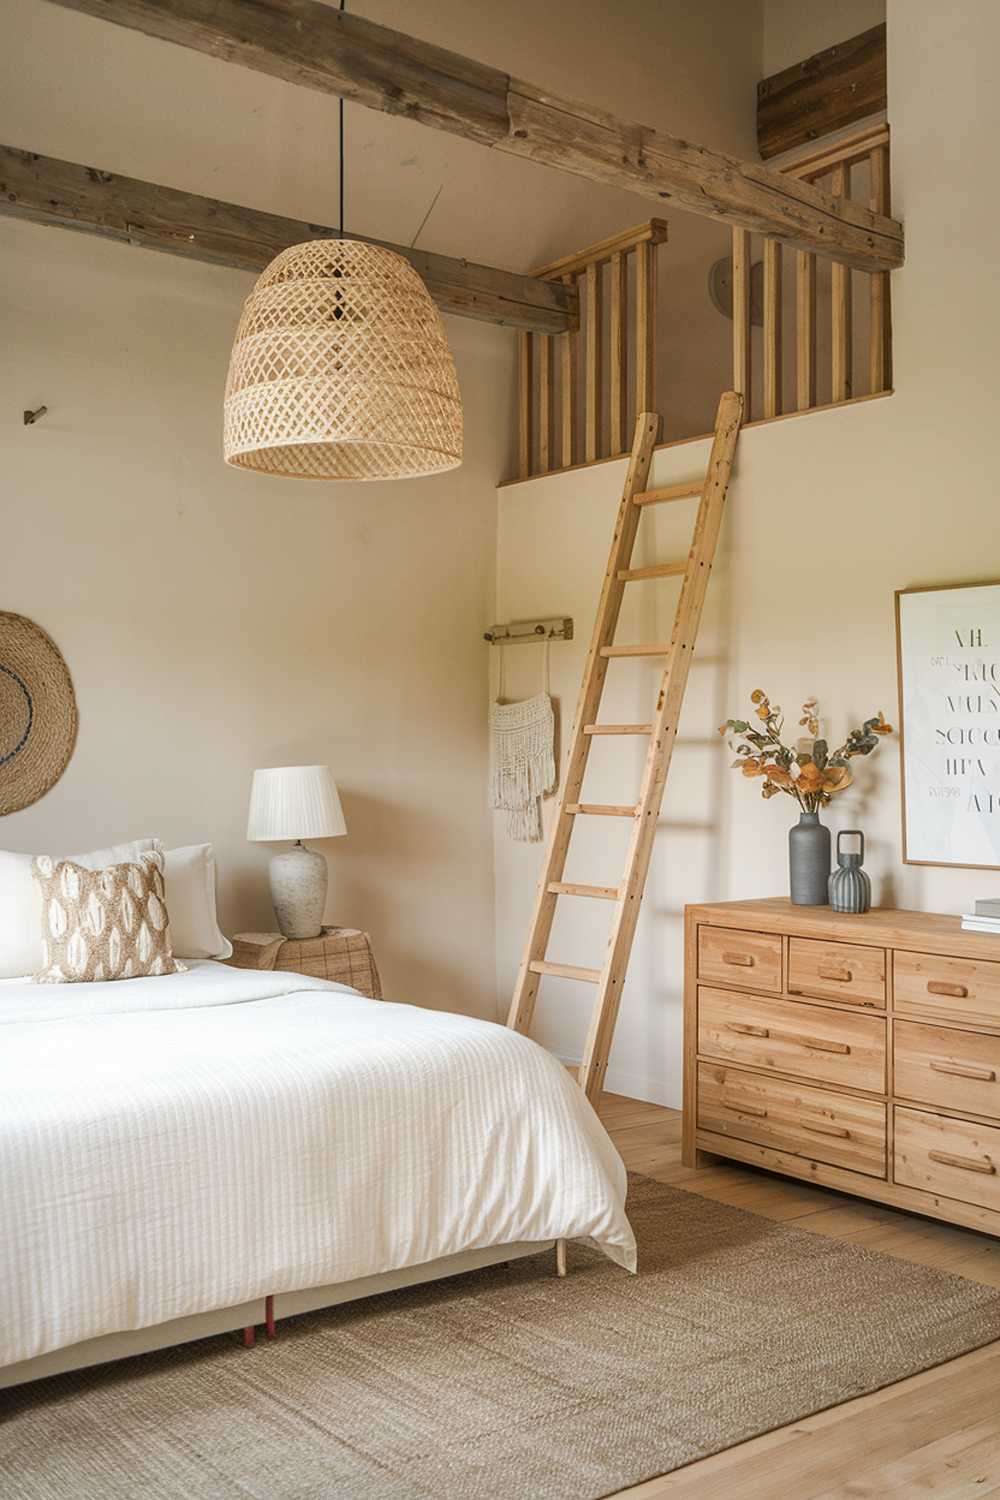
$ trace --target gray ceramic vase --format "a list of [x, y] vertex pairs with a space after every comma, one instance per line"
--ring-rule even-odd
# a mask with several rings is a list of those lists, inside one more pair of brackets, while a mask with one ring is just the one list
[[[837, 858], [838, 868], [830, 875], [828, 891], [830, 905], [836, 912], [856, 914], [867, 912], [871, 905], [871, 881], [862, 867], [865, 849], [864, 834], [859, 830], [839, 830], [837, 840]], [[860, 841], [860, 850], [852, 853], [841, 852], [841, 841], [846, 837], [857, 837]]]
[[831, 859], [831, 831], [819, 822], [819, 813], [802, 810], [798, 823], [789, 830], [790, 894], [793, 904], [816, 906], [827, 904]]

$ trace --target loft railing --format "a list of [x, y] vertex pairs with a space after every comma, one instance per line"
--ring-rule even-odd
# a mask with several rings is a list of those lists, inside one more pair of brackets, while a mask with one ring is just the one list
[[518, 333], [518, 477], [522, 479], [629, 451], [634, 414], [655, 409], [657, 294], [657, 247], [667, 239], [667, 223], [657, 218], [537, 269], [534, 276], [579, 285], [581, 329], [557, 335]]
[[[656, 410], [657, 250], [667, 240], [667, 223], [655, 219], [535, 270], [536, 277], [562, 280], [579, 288], [580, 327], [562, 334], [518, 333], [518, 479], [525, 479], [627, 452], [636, 413]], [[734, 227], [732, 234], [731, 295], [716, 305], [732, 316], [732, 386], [745, 397], [748, 419], [771, 418], [888, 391], [892, 384], [891, 320], [889, 272], [855, 271], [818, 253], [786, 249], [780, 242]], [[874, 212], [890, 215], [889, 128], [882, 122], [800, 153], [781, 170], [827, 189], [835, 197], [866, 199]], [[727, 371], [719, 369], [718, 389], [730, 384]], [[674, 437], [701, 435], [672, 431]], [[674, 353], [683, 365], [684, 349]]]
[[[786, 300], [783, 294], [784, 247], [775, 240], [763, 238], [762, 351], [760, 376], [753, 370], [752, 238], [748, 230], [732, 229], [733, 385], [745, 397], [750, 414], [771, 418], [790, 410], [806, 410], [821, 404], [839, 404], [862, 394], [877, 394], [892, 388], [890, 289], [888, 272], [858, 272], [808, 252], [794, 251], [795, 281], [791, 337], [786, 337]], [[881, 123], [787, 164], [782, 171], [826, 188], [834, 197], [852, 197], [852, 173], [866, 187], [871, 209], [888, 216], [890, 212], [889, 129]], [[820, 285], [829, 303], [829, 316], [822, 319], [824, 353], [829, 362], [829, 384], [819, 366], [818, 333], [821, 326]], [[854, 277], [867, 282], [867, 308], [859, 307]], [[784, 381], [785, 355], [792, 351], [794, 360], [794, 386]], [[867, 320], [867, 329], [855, 330], [855, 310]]]

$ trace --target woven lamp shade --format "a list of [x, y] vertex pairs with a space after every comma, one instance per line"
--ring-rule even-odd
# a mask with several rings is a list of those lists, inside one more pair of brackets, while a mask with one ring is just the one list
[[235, 337], [225, 395], [224, 452], [226, 463], [264, 473], [312, 479], [374, 480], [413, 477], [454, 468], [462, 460], [462, 410], [455, 370], [441, 317], [419, 275], [399, 254], [359, 241], [324, 239], [293, 246], [280, 253], [263, 272], [246, 302]]

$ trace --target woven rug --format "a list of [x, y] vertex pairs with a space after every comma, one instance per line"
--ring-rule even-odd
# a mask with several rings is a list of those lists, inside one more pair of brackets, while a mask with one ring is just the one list
[[629, 1207], [640, 1245], [640, 1274], [634, 1278], [584, 1248], [570, 1247], [570, 1275], [564, 1282], [553, 1276], [551, 1254], [292, 1320], [280, 1326], [278, 1340], [245, 1352], [228, 1336], [0, 1393], [0, 1484], [5, 1500], [249, 1500], [593, 1500], [940, 1363], [1000, 1337], [1000, 1291], [802, 1231], [642, 1178], [632, 1178]]

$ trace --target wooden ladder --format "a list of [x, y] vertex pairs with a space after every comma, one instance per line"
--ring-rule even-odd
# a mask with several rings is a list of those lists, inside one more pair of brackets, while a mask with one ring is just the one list
[[[658, 414], [644, 413], [637, 418], [633, 446], [590, 647], [584, 669], [561, 796], [541, 874], [534, 911], [507, 1023], [522, 1034], [530, 1032], [541, 977], [548, 974], [596, 985], [596, 998], [577, 1080], [595, 1106], [602, 1088], [690, 665], [715, 552], [743, 411], [743, 396], [729, 391], [721, 397], [708, 469], [704, 479], [648, 490], [646, 485], [660, 422]], [[622, 884], [615, 887], [569, 883], [563, 879], [572, 830], [577, 816], [629, 817], [633, 825]], [[599, 735], [643, 735], [649, 740], [638, 803], [625, 805], [586, 804], [580, 801], [591, 741]], [[559, 896], [594, 898], [614, 903], [612, 925], [603, 966], [599, 971], [545, 958]], [[640, 724], [600, 724], [598, 714], [609, 661], [617, 657], [664, 656], [665, 660], [653, 722]], [[614, 640], [626, 583], [669, 576], [683, 576], [670, 642], [615, 646]], [[646, 506], [698, 497], [700, 501], [688, 560], [634, 568], [630, 565], [640, 517]]]

